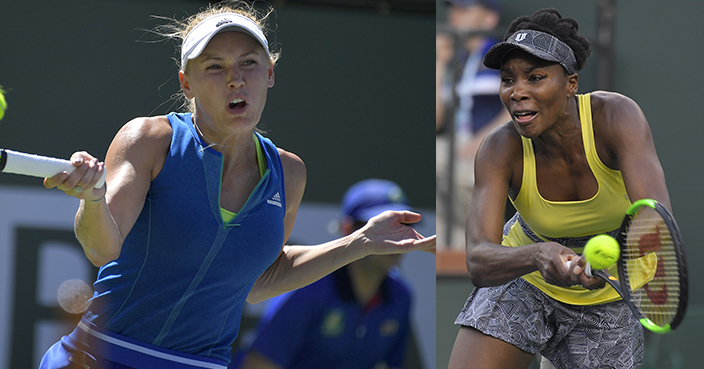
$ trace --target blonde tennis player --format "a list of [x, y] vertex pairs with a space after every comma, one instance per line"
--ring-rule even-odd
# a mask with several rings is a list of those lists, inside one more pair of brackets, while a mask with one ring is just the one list
[[[274, 68], [278, 55], [270, 51], [263, 24], [266, 17], [247, 4], [234, 2], [215, 5], [183, 22], [179, 78], [184, 95], [192, 104], [192, 112], [130, 120], [115, 136], [103, 164], [84, 151], [71, 156], [77, 170], [44, 180], [46, 188], [57, 188], [81, 200], [75, 223], [75, 233], [90, 261], [100, 268], [92, 300], [76, 330], [49, 349], [40, 368], [226, 368], [230, 358], [230, 346], [237, 336], [244, 301], [256, 302], [314, 282], [344, 265], [371, 254], [403, 253], [415, 250], [435, 251], [435, 236], [425, 238], [405, 224], [420, 221], [420, 215], [409, 211], [386, 212], [372, 219], [367, 226], [350, 235], [320, 246], [283, 246], [291, 232], [306, 182], [306, 168], [299, 157], [278, 147], [255, 131], [265, 105], [268, 89], [275, 85]], [[92, 188], [104, 170], [108, 172], [106, 189]]]

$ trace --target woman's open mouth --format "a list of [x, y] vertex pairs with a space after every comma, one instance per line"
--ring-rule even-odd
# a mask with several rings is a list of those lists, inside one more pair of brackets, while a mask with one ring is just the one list
[[530, 122], [536, 117], [537, 113], [537, 111], [514, 111], [513, 115], [517, 123], [521, 124], [525, 124]]
[[243, 99], [239, 98], [234, 98], [236, 99], [231, 100], [228, 105], [229, 109], [234, 110], [241, 110], [245, 108], [247, 104], [246, 103]]

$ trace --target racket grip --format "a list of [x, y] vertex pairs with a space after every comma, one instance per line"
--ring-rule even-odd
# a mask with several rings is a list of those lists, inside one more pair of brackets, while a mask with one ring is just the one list
[[[589, 278], [593, 277], [591, 267], [591, 266], [587, 261], [587, 265], [586, 263], [585, 268], [584, 272]], [[571, 262], [572, 261], [568, 260], [564, 262], [568, 270], [570, 268]]]
[[[13, 151], [4, 149], [6, 150], [0, 150], [0, 155], [2, 158], [2, 164], [0, 164], [0, 171], [7, 173], [11, 173], [37, 177], [51, 177], [64, 171], [72, 173], [76, 168], [70, 161], [66, 160]], [[95, 188], [100, 188], [105, 184], [106, 172], [104, 171], [99, 181], [96, 183]]]

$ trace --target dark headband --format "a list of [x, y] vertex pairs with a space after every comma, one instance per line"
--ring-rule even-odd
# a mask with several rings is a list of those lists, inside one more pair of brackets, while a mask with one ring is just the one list
[[508, 39], [493, 46], [485, 55], [483, 62], [486, 67], [493, 69], [500, 69], [503, 57], [509, 51], [515, 49], [520, 49], [536, 57], [544, 60], [558, 63], [564, 67], [568, 74], [574, 74], [576, 71], [576, 59], [573, 50], [566, 44], [550, 34], [534, 30], [520, 30], [511, 35]]

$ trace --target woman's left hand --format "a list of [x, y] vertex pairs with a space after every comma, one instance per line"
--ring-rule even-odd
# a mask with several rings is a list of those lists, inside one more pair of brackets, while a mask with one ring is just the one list
[[436, 236], [424, 237], [408, 224], [416, 223], [422, 219], [420, 214], [408, 211], [385, 211], [369, 220], [365, 226], [358, 230], [367, 254], [391, 254], [406, 253], [412, 251], [423, 251], [435, 254], [436, 250]]

